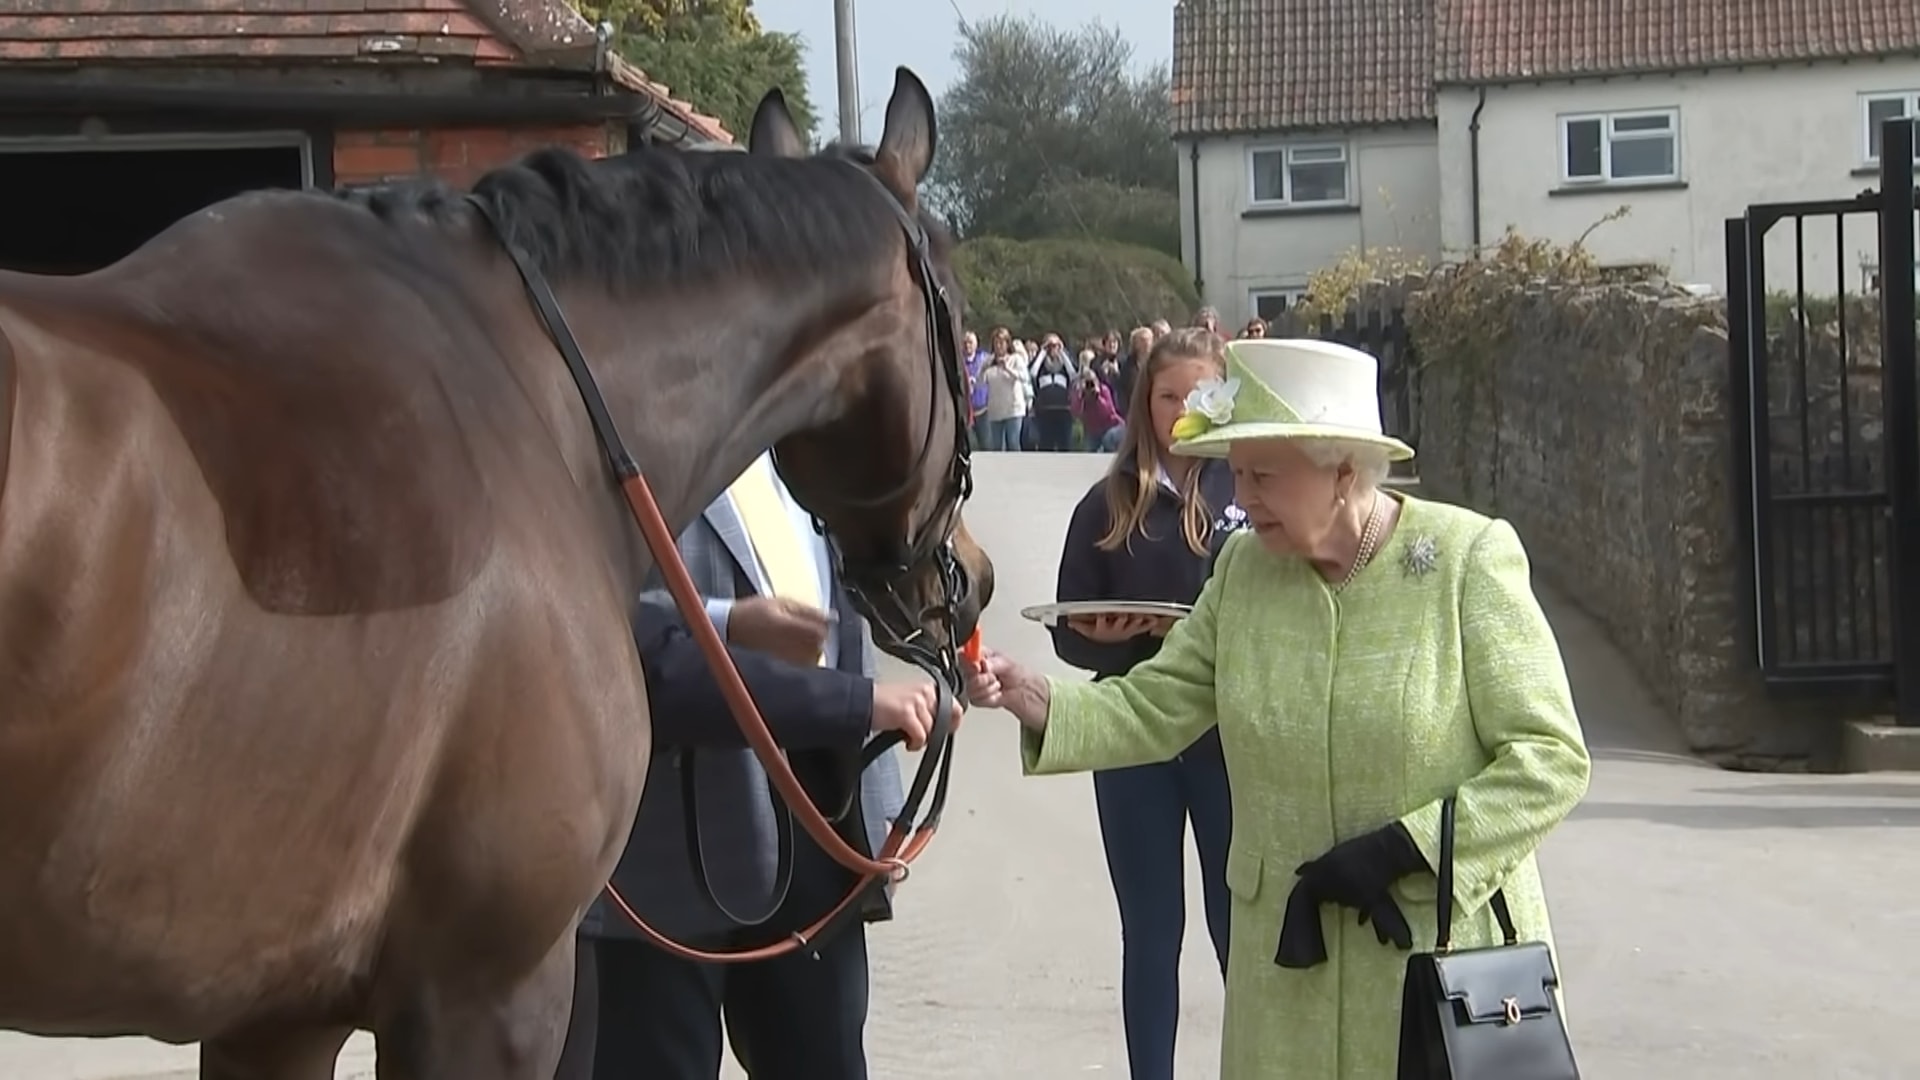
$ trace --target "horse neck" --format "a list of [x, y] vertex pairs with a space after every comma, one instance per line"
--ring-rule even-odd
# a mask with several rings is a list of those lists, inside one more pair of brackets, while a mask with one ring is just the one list
[[842, 269], [803, 281], [740, 280], [724, 286], [668, 291], [635, 300], [560, 296], [571, 320], [576, 306], [590, 316], [574, 323], [613, 418], [670, 524], [683, 528], [761, 453], [790, 434], [828, 424], [844, 414], [845, 366], [859, 354], [832, 347], [834, 330], [885, 299], [881, 275], [848, 274]]

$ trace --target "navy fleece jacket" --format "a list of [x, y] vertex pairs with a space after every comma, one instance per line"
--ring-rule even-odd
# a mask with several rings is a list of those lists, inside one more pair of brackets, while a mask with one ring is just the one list
[[[1156, 484], [1142, 533], [1137, 531], [1126, 544], [1109, 552], [1096, 546], [1111, 526], [1105, 495], [1105, 477], [1090, 489], [1075, 508], [1063, 547], [1057, 578], [1057, 601], [1132, 600], [1194, 604], [1211, 572], [1214, 559], [1230, 531], [1244, 526], [1245, 519], [1233, 502], [1233, 480], [1225, 461], [1203, 460], [1199, 487], [1213, 525], [1208, 556], [1196, 555], [1183, 538], [1180, 498], [1162, 484]], [[1163, 639], [1149, 634], [1114, 644], [1094, 642], [1062, 623], [1051, 628], [1056, 654], [1065, 662], [1101, 678], [1121, 674], [1156, 654]], [[1138, 474], [1126, 465], [1130, 477]]]

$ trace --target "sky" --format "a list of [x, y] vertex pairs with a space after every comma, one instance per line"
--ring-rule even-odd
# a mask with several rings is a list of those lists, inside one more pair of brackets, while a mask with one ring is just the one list
[[[879, 137], [896, 66], [910, 67], [938, 98], [957, 76], [952, 54], [959, 18], [975, 21], [1012, 11], [1034, 14], [1058, 26], [1075, 27], [1098, 18], [1132, 42], [1137, 60], [1146, 65], [1170, 58], [1173, 0], [1040, 0], [1018, 5], [1004, 0], [854, 0], [863, 141], [872, 142]], [[807, 45], [809, 96], [820, 119], [822, 136], [835, 133], [837, 110], [833, 14], [834, 0], [754, 0], [754, 10], [766, 29], [799, 34]]]

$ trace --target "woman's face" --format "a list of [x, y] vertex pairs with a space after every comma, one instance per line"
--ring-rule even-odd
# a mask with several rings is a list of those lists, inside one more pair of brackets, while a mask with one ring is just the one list
[[1158, 451], [1163, 458], [1168, 454], [1172, 441], [1172, 428], [1183, 412], [1187, 397], [1202, 380], [1220, 378], [1223, 373], [1219, 365], [1204, 356], [1175, 360], [1162, 368], [1154, 375], [1150, 393], [1150, 408], [1152, 429]]
[[1311, 557], [1326, 548], [1335, 521], [1341, 492], [1350, 485], [1345, 467], [1330, 469], [1313, 462], [1299, 447], [1284, 439], [1238, 441], [1229, 446], [1228, 457], [1235, 483], [1236, 502], [1244, 510], [1263, 547], [1276, 555]]

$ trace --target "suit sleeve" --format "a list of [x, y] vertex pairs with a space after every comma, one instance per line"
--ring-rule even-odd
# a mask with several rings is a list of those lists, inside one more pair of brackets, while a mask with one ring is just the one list
[[1171, 760], [1216, 724], [1215, 668], [1217, 611], [1239, 537], [1229, 540], [1216, 575], [1207, 582], [1190, 615], [1178, 621], [1155, 656], [1121, 676], [1091, 683], [1070, 683], [1050, 679], [1050, 708], [1044, 733], [1022, 732], [1023, 767], [1031, 775], [1116, 768]]
[[[1484, 905], [1514, 870], [1571, 811], [1587, 791], [1591, 766], [1557, 641], [1531, 586], [1529, 563], [1518, 535], [1506, 521], [1494, 521], [1482, 530], [1470, 550], [1460, 603], [1464, 685], [1477, 737], [1492, 760], [1457, 789], [1454, 895], [1461, 908], [1470, 912]], [[1435, 800], [1400, 819], [1431, 867], [1437, 865], [1442, 800]]]
[[[747, 745], [703, 653], [676, 609], [644, 596], [635, 611], [633, 632], [646, 677], [655, 741], [662, 744], [739, 748]], [[788, 749], [858, 748], [870, 732], [873, 695], [871, 680], [831, 668], [798, 666], [755, 651], [730, 645], [727, 650], [778, 744]]]
[[[1106, 530], [1109, 519], [1101, 492], [1097, 489], [1086, 496], [1075, 509], [1063, 545], [1057, 573], [1056, 600], [1060, 602], [1115, 599], [1109, 573], [1110, 553], [1099, 550], [1097, 543]], [[1049, 628], [1057, 656], [1070, 666], [1101, 675], [1123, 674], [1155, 653], [1161, 641], [1147, 634], [1131, 641], [1104, 643], [1091, 640], [1061, 621]]]

